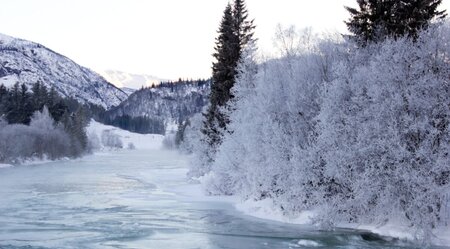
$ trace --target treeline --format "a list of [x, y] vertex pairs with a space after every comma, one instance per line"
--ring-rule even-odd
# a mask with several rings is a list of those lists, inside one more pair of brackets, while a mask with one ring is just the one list
[[157, 85], [153, 84], [149, 87], [143, 87], [140, 89], [153, 88], [170, 88], [172, 92], [173, 91], [176, 90], [180, 88], [184, 88], [187, 86], [193, 86], [200, 87], [210, 83], [210, 80], [204, 79], [193, 80], [193, 79], [186, 80], [181, 78], [177, 80], [179, 81], [164, 81]]
[[[352, 17], [347, 23], [353, 35], [320, 38], [309, 33], [298, 33], [293, 29], [281, 30], [277, 33], [281, 57], [256, 64], [254, 50], [249, 45], [241, 51], [240, 61], [235, 67], [223, 58], [234, 58], [235, 54], [229, 55], [227, 39], [222, 40], [230, 23], [239, 12], [228, 6], [220, 30], [211, 96], [211, 105], [202, 120], [185, 129], [188, 135], [184, 139], [195, 155], [189, 175], [203, 180], [207, 191], [211, 194], [238, 195], [246, 199], [258, 200], [269, 199], [286, 215], [295, 215], [307, 210], [315, 210], [315, 222], [327, 226], [343, 223], [372, 224], [382, 225], [393, 221], [414, 229], [417, 239], [429, 241], [435, 228], [448, 226], [450, 202], [449, 198], [450, 180], [450, 48], [447, 43], [450, 38], [450, 23], [440, 21], [445, 13], [437, 10], [441, 0], [389, 1], [358, 1], [359, 9], [348, 8]], [[226, 77], [233, 69], [238, 73], [234, 79]], [[235, 0], [235, 7], [243, 2]]]
[[100, 121], [105, 124], [114, 126], [126, 130], [137, 133], [144, 134], [165, 134], [165, 127], [164, 120], [142, 116], [134, 117], [127, 115], [112, 117], [106, 112], [105, 113], [98, 115], [97, 118]]
[[0, 162], [16, 163], [31, 158], [41, 158], [46, 157], [50, 159], [54, 159], [64, 157], [77, 157], [85, 153], [89, 150], [86, 128], [90, 119], [90, 109], [80, 104], [73, 99], [62, 99], [53, 88], [49, 89], [43, 84], [38, 82], [33, 85], [31, 89], [28, 89], [27, 85], [16, 83], [10, 90], [3, 85], [0, 85], [0, 120], [1, 124], [0, 135]]

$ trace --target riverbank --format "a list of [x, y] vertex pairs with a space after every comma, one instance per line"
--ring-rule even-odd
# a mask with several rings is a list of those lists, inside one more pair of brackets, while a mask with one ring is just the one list
[[[306, 211], [301, 213], [296, 216], [290, 217], [286, 216], [281, 210], [274, 205], [273, 201], [269, 199], [267, 199], [260, 201], [254, 201], [250, 200], [242, 201], [238, 201], [233, 204], [237, 210], [247, 215], [262, 219], [292, 224], [303, 225], [313, 225], [313, 220], [315, 215], [315, 211]], [[414, 242], [416, 241], [416, 236], [411, 228], [404, 224], [392, 222], [380, 225], [374, 224], [338, 224], [337, 228], [346, 228], [367, 231], [383, 236], [389, 237], [400, 240]], [[450, 227], [443, 227], [434, 230], [431, 244], [438, 246], [450, 246]], [[236, 200], [235, 198], [230, 200]]]

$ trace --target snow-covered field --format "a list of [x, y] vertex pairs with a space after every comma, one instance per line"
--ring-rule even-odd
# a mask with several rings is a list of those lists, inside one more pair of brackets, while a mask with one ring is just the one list
[[134, 133], [111, 126], [105, 125], [98, 122], [92, 120], [87, 128], [87, 132], [91, 137], [94, 133], [99, 139], [101, 136], [103, 131], [108, 130], [112, 131], [119, 136], [122, 141], [125, 148], [131, 143], [138, 149], [142, 150], [143, 149], [161, 149], [164, 136], [155, 134], [140, 134]]

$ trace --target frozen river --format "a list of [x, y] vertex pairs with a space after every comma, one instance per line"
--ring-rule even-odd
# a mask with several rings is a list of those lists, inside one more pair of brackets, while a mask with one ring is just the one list
[[0, 248], [21, 248], [25, 249], [44, 248], [152, 248], [159, 249], [222, 248], [226, 249], [282, 248], [417, 248], [405, 242], [378, 237], [367, 233], [349, 230], [319, 231], [312, 227], [285, 224], [258, 219], [243, 215], [234, 209], [230, 202], [221, 202], [216, 199], [200, 198], [197, 194], [193, 194], [198, 187], [186, 182], [186, 158], [174, 152], [155, 150], [140, 151], [136, 150], [92, 155], [78, 160], [47, 163], [36, 165], [0, 169]]

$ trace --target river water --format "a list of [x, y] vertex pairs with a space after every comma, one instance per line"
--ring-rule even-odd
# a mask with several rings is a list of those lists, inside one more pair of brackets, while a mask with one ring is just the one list
[[0, 248], [21, 248], [25, 249], [44, 248], [145, 248], [166, 249], [222, 248], [232, 249], [283, 248], [422, 248], [403, 241], [380, 237], [361, 231], [348, 230], [320, 231], [313, 227], [286, 224], [253, 218], [242, 214], [235, 210], [230, 202], [199, 198], [189, 193], [193, 186], [186, 181], [186, 157], [170, 151], [153, 150], [121, 151], [88, 156], [78, 160], [62, 161], [0, 169]]

